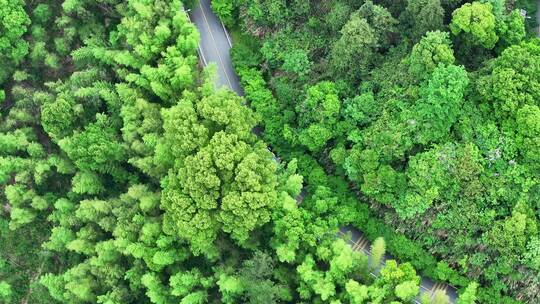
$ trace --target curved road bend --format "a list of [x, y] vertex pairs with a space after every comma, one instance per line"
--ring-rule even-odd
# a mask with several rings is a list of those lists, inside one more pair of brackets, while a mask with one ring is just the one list
[[[200, 59], [203, 65], [207, 65], [211, 63], [216, 64], [217, 68], [218, 79], [216, 79], [216, 87], [226, 87], [231, 89], [240, 95], [244, 95], [238, 78], [232, 65], [230, 54], [229, 54], [232, 44], [231, 40], [225, 28], [218, 18], [211, 9], [210, 0], [200, 0], [196, 8], [189, 12], [189, 17], [199, 30], [201, 39], [199, 47]], [[370, 252], [369, 253], [370, 244], [368, 239], [364, 237], [362, 233], [353, 227], [347, 226], [340, 229], [339, 234], [344, 235], [349, 234], [351, 237], [348, 243], [357, 251], [363, 251], [369, 258]], [[420, 289], [421, 293], [427, 293], [431, 295], [438, 289], [446, 291], [451, 303], [455, 303], [457, 298], [457, 292], [455, 288], [443, 283], [437, 283], [422, 277]], [[299, 204], [305, 195], [305, 190], [298, 196]], [[392, 259], [391, 255], [386, 255], [383, 260]], [[420, 303], [417, 298], [414, 303]], [[376, 272], [370, 275], [377, 276]]]

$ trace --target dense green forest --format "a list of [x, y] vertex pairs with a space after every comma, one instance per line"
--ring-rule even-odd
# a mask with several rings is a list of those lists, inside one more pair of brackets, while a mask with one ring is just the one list
[[[536, 12], [535, 1], [490, 0], [480, 1], [424, 0], [392, 1], [315, 1], [251, 0], [241, 1], [215, 0], [215, 9], [225, 22], [235, 28], [239, 38], [232, 57], [246, 89], [247, 98], [262, 117], [265, 138], [284, 159], [296, 158], [310, 188], [322, 183], [316, 173], [321, 167], [326, 174], [341, 178], [360, 201], [368, 205], [372, 216], [392, 230], [402, 234], [440, 261], [433, 264], [426, 255], [411, 254], [412, 247], [388, 244], [395, 256], [410, 260], [418, 269], [432, 277], [449, 281], [456, 286], [465, 286], [470, 281], [480, 282], [481, 303], [501, 303], [503, 294], [526, 303], [540, 303], [540, 241], [538, 231], [540, 211], [539, 156], [540, 144], [540, 42], [530, 31], [536, 22], [520, 15], [520, 9], [527, 9], [529, 16]], [[382, 232], [372, 223], [356, 222], [360, 230]], [[267, 95], [259, 94], [263, 87], [268, 90]]]
[[[226, 89], [214, 87], [215, 66], [201, 67], [198, 56], [199, 33], [183, 9], [196, 6], [196, 0], [80, 0], [46, 1], [0, 0], [0, 57], [4, 66], [0, 73], [0, 303], [99, 303], [103, 304], [302, 303], [400, 303], [445, 304], [450, 300], [442, 293], [419, 297], [420, 275], [451, 284], [460, 290], [457, 303], [539, 303], [540, 295], [540, 40], [531, 32], [537, 20], [522, 18], [520, 7], [533, 17], [537, 1], [521, 0], [460, 1], [456, 0], [212, 0], [212, 7], [231, 32], [234, 42], [232, 57], [245, 92], [245, 99]], [[344, 225], [354, 225], [373, 241], [371, 258], [352, 249], [337, 231]], [[378, 266], [386, 250], [397, 258]], [[252, 132], [256, 125], [263, 130], [261, 138]], [[303, 201], [296, 200], [304, 188]]]

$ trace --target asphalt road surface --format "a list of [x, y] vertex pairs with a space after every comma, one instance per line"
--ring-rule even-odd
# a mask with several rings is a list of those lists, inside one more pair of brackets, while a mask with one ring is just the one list
[[213, 62], [217, 67], [217, 72], [216, 87], [224, 86], [231, 89], [240, 95], [243, 95], [243, 91], [240, 85], [238, 77], [233, 68], [230, 55], [230, 51], [232, 44], [230, 38], [223, 25], [211, 9], [210, 0], [200, 0], [198, 5], [191, 11], [189, 12], [190, 18], [199, 30], [201, 39], [199, 47], [200, 58], [205, 66]]
[[[198, 6], [189, 12], [190, 18], [199, 30], [201, 38], [199, 49], [201, 63], [205, 66], [212, 63], [216, 64], [217, 72], [216, 87], [226, 87], [231, 89], [240, 95], [244, 95], [238, 78], [232, 66], [230, 54], [230, 50], [232, 43], [230, 38], [225, 28], [218, 18], [213, 12], [210, 5], [210, 0], [200, 0]], [[370, 254], [370, 244], [368, 239], [364, 237], [362, 233], [353, 227], [342, 227], [340, 230], [340, 236], [350, 235], [349, 243], [355, 250], [364, 252], [369, 258]], [[421, 284], [421, 293], [429, 293], [431, 296], [435, 290], [440, 289], [445, 290], [450, 299], [450, 303], [455, 303], [457, 298], [457, 293], [455, 288], [443, 283], [436, 283], [428, 279], [422, 277]], [[297, 199], [300, 204], [306, 193], [303, 190]], [[393, 259], [388, 254], [383, 259]], [[371, 273], [372, 276], [377, 276], [377, 273]], [[420, 303], [417, 299], [415, 303]]]
[[[339, 235], [346, 238], [355, 251], [360, 251], [367, 255], [369, 259], [371, 255], [370, 249], [371, 245], [368, 239], [364, 236], [362, 232], [351, 226], [348, 226], [340, 228]], [[457, 290], [453, 287], [447, 284], [438, 282], [433, 282], [432, 280], [422, 277], [420, 287], [420, 294], [426, 293], [432, 296], [436, 290], [444, 290], [448, 296], [451, 303], [455, 303], [457, 300]], [[380, 268], [383, 265], [385, 260], [390, 260], [395, 259], [390, 255], [386, 253], [381, 262]], [[419, 304], [419, 295], [414, 302]], [[371, 275], [376, 277], [377, 273], [372, 272]]]

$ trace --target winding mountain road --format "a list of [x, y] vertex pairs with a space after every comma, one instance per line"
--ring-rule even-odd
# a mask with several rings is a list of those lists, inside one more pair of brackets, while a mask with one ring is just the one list
[[[238, 78], [232, 65], [230, 54], [230, 50], [232, 46], [232, 42], [224, 26], [211, 9], [210, 0], [199, 0], [199, 4], [192, 10], [188, 14], [191, 20], [199, 30], [201, 39], [199, 46], [199, 53], [201, 62], [203, 66], [211, 64], [215, 64], [217, 68], [217, 72], [216, 87], [226, 87], [231, 89], [240, 95], [244, 94]], [[369, 258], [370, 254], [370, 242], [362, 233], [353, 227], [349, 226], [340, 228], [339, 235], [351, 235], [349, 243], [354, 250], [364, 252]], [[420, 293], [428, 293], [431, 297], [436, 290], [445, 290], [449, 298], [451, 303], [455, 303], [457, 298], [457, 292], [455, 288], [443, 283], [437, 283], [422, 277], [420, 289]], [[298, 198], [299, 204], [305, 195], [304, 190]], [[389, 255], [385, 255], [384, 260], [393, 258]], [[414, 303], [420, 303], [418, 299], [414, 299]], [[376, 277], [376, 272], [370, 274]]]

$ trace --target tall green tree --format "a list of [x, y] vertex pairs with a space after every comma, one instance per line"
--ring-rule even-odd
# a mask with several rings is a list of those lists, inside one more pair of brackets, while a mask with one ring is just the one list
[[439, 141], [445, 137], [454, 123], [459, 119], [464, 101], [465, 91], [469, 83], [468, 77], [465, 68], [451, 65], [446, 67], [440, 64], [434, 71], [426, 85], [420, 88], [420, 98], [415, 104], [412, 112], [413, 128], [417, 127], [417, 138], [418, 142], [425, 144]]
[[4, 65], [0, 74], [0, 84], [4, 83], [10, 75], [10, 73], [23, 59], [29, 52], [28, 42], [21, 38], [26, 32], [31, 21], [24, 8], [24, 1], [17, 0], [13, 1], [9, 0], [3, 0], [0, 4], [2, 8], [0, 11], [0, 27], [1, 31], [0, 44], [0, 57]]
[[419, 80], [428, 79], [439, 64], [444, 65], [444, 66], [454, 64], [455, 60], [451, 42], [449, 38], [449, 34], [445, 32], [436, 31], [434, 32], [427, 32], [425, 36], [416, 44], [414, 46], [411, 53], [409, 61], [410, 61], [409, 72], [415, 76]]
[[167, 178], [163, 182], [164, 190], [161, 204], [166, 211], [166, 220], [178, 235], [189, 240], [195, 252], [216, 253], [214, 243], [220, 230], [229, 233], [236, 241], [245, 242], [253, 230], [269, 221], [271, 212], [276, 203], [276, 167], [268, 150], [250, 133], [256, 121], [254, 114], [241, 104], [241, 99], [229, 91], [219, 91], [203, 98], [195, 104], [187, 98], [161, 113], [164, 123], [164, 138], [158, 149], [158, 157], [172, 165]]
[[468, 43], [472, 45], [479, 45], [488, 49], [493, 49], [499, 38], [496, 32], [496, 20], [492, 10], [493, 6], [489, 3], [474, 2], [466, 3], [452, 13], [452, 21], [449, 26], [453, 34], [463, 36], [463, 39]]
[[413, 23], [411, 35], [414, 40], [417, 41], [428, 32], [433, 31], [442, 30], [443, 26], [444, 10], [442, 7], [440, 0], [408, 0], [405, 12], [405, 18]]

